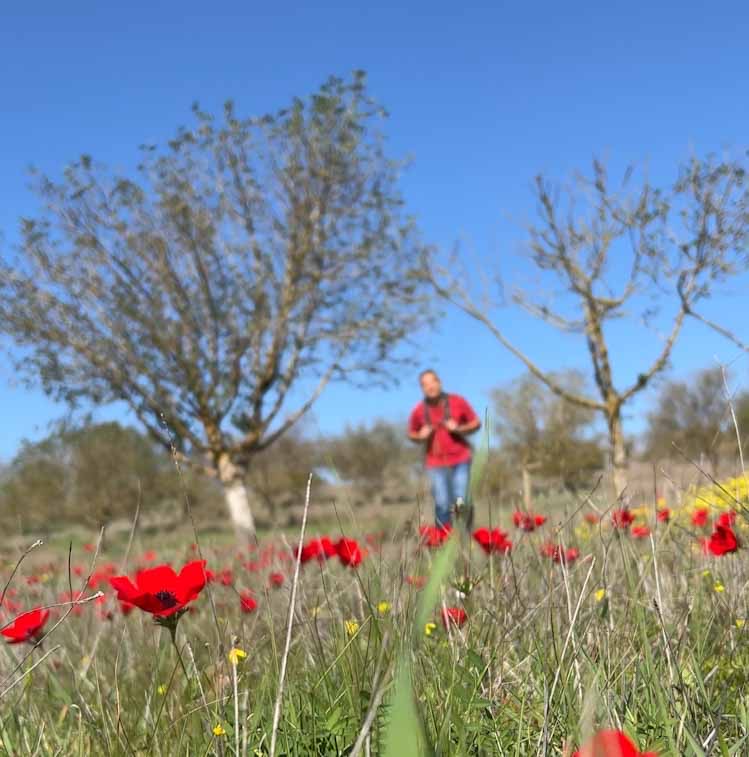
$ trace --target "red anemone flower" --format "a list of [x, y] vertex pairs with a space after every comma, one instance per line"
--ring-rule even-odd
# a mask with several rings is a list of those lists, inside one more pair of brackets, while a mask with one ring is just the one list
[[464, 609], [455, 607], [446, 607], [442, 609], [442, 621], [446, 628], [451, 624], [460, 627], [467, 621], [467, 614]]
[[671, 512], [667, 507], [662, 509], [658, 510], [656, 518], [657, 518], [657, 521], [662, 523], [669, 522], [671, 514]]
[[269, 574], [269, 582], [270, 586], [277, 588], [283, 586], [285, 579], [283, 573], [278, 572], [274, 572]]
[[580, 750], [573, 753], [573, 757], [658, 757], [655, 752], [642, 753], [629, 738], [626, 734], [620, 731], [612, 730], [602, 730], [595, 734]]
[[630, 532], [632, 537], [640, 539], [648, 537], [650, 534], [650, 530], [648, 526], [640, 525], [642, 526], [633, 526]]
[[720, 526], [726, 528], [732, 528], [735, 523], [736, 519], [736, 511], [727, 511], [720, 514], [716, 520], [715, 525]]
[[243, 613], [251, 613], [256, 610], [257, 606], [257, 601], [251, 593], [247, 591], [240, 593], [240, 603], [241, 609]]
[[320, 545], [323, 554], [325, 558], [329, 558], [334, 557], [338, 555], [338, 551], [337, 546], [328, 536], [324, 536], [320, 538]]
[[362, 550], [358, 543], [355, 539], [349, 539], [342, 537], [338, 542], [336, 546], [338, 556], [342, 564], [351, 567], [356, 567], [361, 563], [364, 555]]
[[419, 532], [422, 538], [422, 544], [430, 548], [436, 548], [441, 546], [449, 537], [452, 529], [450, 525], [439, 526], [431, 525], [425, 525], [420, 527]]
[[546, 516], [540, 515], [536, 515], [526, 512], [517, 511], [513, 513], [513, 522], [516, 527], [524, 531], [529, 532], [533, 531], [538, 527], [544, 524], [546, 520]]
[[314, 559], [320, 559], [323, 555], [319, 539], [314, 539], [302, 546], [301, 550], [297, 551], [300, 563], [304, 564]]
[[198, 597], [206, 582], [205, 560], [188, 562], [177, 575], [169, 565], [163, 565], [139, 571], [136, 575], [134, 584], [128, 576], [117, 576], [110, 579], [110, 584], [117, 592], [119, 601], [128, 602], [158, 617], [164, 618], [172, 616], [185, 609], [186, 605]]
[[473, 539], [479, 544], [486, 554], [494, 552], [499, 552], [508, 553], [512, 548], [512, 541], [507, 538], [507, 533], [498, 528], [491, 530], [483, 527], [475, 530], [473, 534]]
[[614, 527], [620, 529], [627, 529], [634, 521], [634, 517], [628, 508], [621, 508], [612, 512], [611, 518]]
[[41, 634], [43, 628], [49, 617], [49, 610], [44, 610], [37, 608], [22, 614], [15, 618], [12, 624], [4, 628], [0, 631], [8, 640], [8, 644], [15, 644], [25, 642], [36, 642]]
[[691, 521], [694, 526], [699, 527], [703, 527], [707, 524], [709, 512], [707, 508], [702, 508], [695, 511], [692, 516]]
[[548, 542], [543, 544], [540, 550], [541, 555], [549, 558], [554, 562], [567, 564], [575, 561], [580, 557], [579, 549], [572, 547], [565, 549], [561, 546]]
[[722, 556], [726, 554], [736, 552], [740, 545], [736, 535], [731, 527], [716, 524], [715, 529], [709, 538], [701, 540], [705, 554], [712, 554], [716, 556]]

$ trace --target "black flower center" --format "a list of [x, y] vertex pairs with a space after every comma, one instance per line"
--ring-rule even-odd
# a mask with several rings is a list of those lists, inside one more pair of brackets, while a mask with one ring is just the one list
[[163, 590], [156, 593], [155, 596], [161, 603], [165, 609], [171, 608], [178, 604], [177, 598], [173, 592], [167, 590]]

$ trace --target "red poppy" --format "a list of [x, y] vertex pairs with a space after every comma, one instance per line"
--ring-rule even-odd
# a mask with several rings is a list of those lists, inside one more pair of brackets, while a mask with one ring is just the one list
[[726, 554], [736, 552], [740, 545], [737, 536], [731, 527], [716, 524], [715, 529], [709, 538], [701, 540], [703, 551], [707, 554], [712, 554], [716, 556], [722, 556]]
[[671, 516], [671, 512], [667, 507], [662, 509], [658, 510], [656, 518], [657, 518], [657, 521], [662, 523], [669, 522]]
[[597, 525], [600, 520], [600, 516], [595, 513], [585, 513], [583, 517], [586, 522], [592, 525]]
[[139, 571], [135, 578], [135, 584], [126, 576], [117, 576], [110, 579], [110, 584], [118, 593], [118, 599], [132, 604], [147, 612], [162, 618], [170, 617], [184, 610], [187, 604], [197, 598], [204, 587], [206, 582], [205, 560], [188, 562], [177, 575], [171, 566], [163, 565]]
[[692, 515], [691, 521], [694, 526], [699, 527], [703, 527], [707, 524], [708, 520], [709, 512], [707, 508], [702, 508], [695, 511]]
[[309, 561], [315, 559], [321, 562], [338, 554], [336, 546], [329, 537], [325, 536], [318, 539], [313, 539], [303, 546], [299, 555], [300, 562], [304, 564]]
[[735, 523], [736, 519], [736, 511], [725, 511], [720, 514], [716, 520], [716, 526], [721, 526], [727, 528], [732, 528]]
[[88, 582], [88, 587], [92, 589], [97, 589], [101, 583], [107, 584], [109, 583], [109, 579], [116, 574], [116, 566], [112, 563], [108, 563], [103, 565], [91, 574], [91, 576]]
[[626, 529], [636, 520], [628, 508], [621, 508], [612, 512], [611, 518], [614, 527], [620, 529]]
[[274, 572], [269, 574], [269, 584], [273, 587], [277, 588], [283, 586], [285, 579], [284, 575], [279, 572]]
[[574, 547], [570, 547], [565, 549], [560, 545], [556, 545], [550, 542], [543, 544], [540, 550], [542, 556], [549, 557], [554, 563], [571, 563], [577, 560], [580, 554], [578, 549]]
[[313, 539], [299, 549], [297, 549], [297, 555], [301, 563], [304, 564], [314, 559], [318, 559], [321, 557], [322, 553], [319, 539]]
[[624, 732], [613, 730], [602, 730], [597, 733], [578, 751], [574, 752], [573, 757], [658, 757], [655, 752], [642, 753], [629, 738]]
[[442, 610], [442, 621], [446, 628], [451, 624], [459, 627], [463, 626], [467, 619], [467, 614], [464, 609], [455, 607], [444, 607]]
[[231, 586], [234, 582], [234, 578], [233, 573], [231, 569], [222, 569], [216, 577], [220, 584], [224, 586]]
[[633, 526], [630, 532], [632, 537], [640, 539], [648, 537], [650, 534], [650, 530], [648, 526], [640, 525], [642, 526]]
[[515, 511], [512, 516], [514, 525], [524, 531], [529, 532], [533, 531], [538, 527], [544, 524], [546, 520], [546, 516], [533, 514], [528, 512]]
[[441, 546], [449, 538], [452, 529], [450, 525], [439, 526], [429, 525], [420, 526], [419, 532], [422, 538], [422, 544], [430, 548], [436, 548]]
[[334, 557], [338, 555], [338, 551], [337, 546], [329, 537], [325, 536], [320, 538], [320, 546], [325, 557], [325, 558], [329, 558]]
[[243, 613], [250, 613], [254, 612], [257, 608], [257, 602], [252, 593], [247, 591], [240, 593], [240, 603], [241, 609]]
[[512, 548], [512, 541], [507, 538], [508, 534], [500, 529], [496, 528], [492, 530], [482, 527], [475, 530], [473, 534], [473, 539], [479, 544], [486, 554], [494, 552], [499, 552], [508, 553]]
[[356, 567], [361, 563], [364, 555], [362, 550], [358, 543], [355, 539], [349, 539], [342, 537], [338, 542], [336, 546], [338, 556], [342, 564], [351, 567]]
[[34, 642], [38, 641], [42, 630], [48, 619], [49, 615], [49, 610], [44, 610], [36, 608], [17, 616], [12, 624], [2, 629], [1, 634], [7, 637], [9, 644], [15, 644], [25, 642]]

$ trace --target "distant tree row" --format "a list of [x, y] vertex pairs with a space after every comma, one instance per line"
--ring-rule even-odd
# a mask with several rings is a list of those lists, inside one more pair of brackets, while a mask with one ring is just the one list
[[[41, 442], [26, 444], [0, 474], [0, 522], [16, 531], [44, 530], [57, 524], [75, 522], [95, 528], [118, 519], [131, 519], [137, 506], [146, 514], [157, 511], [179, 517], [189, 499], [202, 517], [221, 517], [222, 493], [216, 482], [198, 471], [180, 466], [179, 475], [173, 460], [148, 437], [134, 429], [112, 422], [71, 427], [62, 425]], [[606, 447], [595, 413], [565, 401], [530, 373], [491, 393], [490, 434], [493, 441], [482, 492], [500, 503], [529, 504], [538, 488], [577, 490], [591, 485], [606, 467]], [[403, 424], [377, 419], [371, 423], [345, 427], [340, 433], [316, 439], [300, 433], [286, 435], [271, 449], [257, 456], [245, 482], [260, 498], [267, 523], [283, 523], [287, 509], [300, 503], [309, 472], [316, 470], [335, 484], [348, 486], [354, 502], [376, 505], [394, 499], [413, 500], [421, 463], [420, 450], [406, 440]], [[749, 391], [730, 396], [721, 368], [703, 370], [688, 381], [673, 380], [663, 383], [646, 418], [646, 428], [637, 444], [640, 457], [653, 463], [687, 458], [717, 474], [721, 462], [736, 470], [738, 458], [737, 428], [745, 456], [749, 453]], [[573, 391], [584, 390], [584, 377], [573, 370], [553, 379]]]

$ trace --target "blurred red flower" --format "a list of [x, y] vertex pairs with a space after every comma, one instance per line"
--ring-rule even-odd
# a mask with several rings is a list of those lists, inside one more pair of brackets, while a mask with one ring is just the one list
[[647, 526], [641, 525], [639, 526], [633, 526], [630, 532], [631, 536], [639, 539], [648, 537], [650, 534], [650, 528]]
[[578, 549], [574, 547], [569, 547], [565, 549], [560, 545], [556, 545], [550, 542], [543, 544], [540, 550], [542, 556], [549, 557], [553, 562], [560, 563], [571, 563], [578, 559], [580, 554]]
[[241, 609], [243, 613], [251, 613], [256, 610], [258, 605], [256, 600], [250, 591], [247, 591], [240, 593], [240, 603]]
[[361, 563], [364, 555], [362, 550], [358, 543], [355, 539], [350, 539], [342, 537], [336, 545], [338, 556], [342, 564], [351, 567], [356, 567]]
[[283, 574], [279, 572], [274, 572], [269, 574], [269, 582], [270, 586], [278, 588], [284, 585], [285, 578]]
[[467, 620], [467, 614], [464, 609], [455, 607], [444, 607], [442, 610], [442, 621], [446, 628], [451, 624], [461, 628]]
[[167, 618], [185, 609], [187, 604], [197, 598], [205, 585], [207, 577], [205, 567], [205, 560], [188, 562], [177, 575], [171, 566], [163, 565], [139, 571], [135, 577], [135, 584], [126, 576], [115, 576], [110, 579], [111, 586], [117, 591], [119, 600], [127, 602], [158, 617]]
[[600, 521], [600, 516], [595, 513], [585, 513], [583, 517], [586, 522], [592, 525], [597, 525]]
[[707, 524], [709, 512], [707, 508], [702, 508], [695, 511], [692, 515], [691, 521], [694, 526], [699, 527], [703, 527]]
[[422, 544], [430, 548], [436, 548], [441, 546], [449, 537], [452, 530], [450, 525], [439, 526], [431, 525], [422, 525], [419, 529]]
[[718, 556], [722, 556], [726, 554], [736, 552], [740, 545], [737, 536], [731, 527], [717, 524], [709, 538], [701, 539], [704, 553]]
[[732, 528], [735, 523], [736, 519], [736, 511], [726, 511], [721, 513], [718, 517], [715, 522], [716, 526], [721, 526], [727, 528]]
[[667, 508], [663, 508], [659, 510], [658, 509], [656, 518], [658, 522], [664, 523], [670, 521], [671, 511]]
[[49, 610], [36, 608], [17, 616], [11, 624], [0, 631], [8, 640], [8, 644], [15, 644], [25, 642], [35, 642], [39, 639], [41, 632], [49, 617]]
[[508, 553], [512, 548], [512, 541], [507, 538], [508, 534], [497, 527], [491, 531], [487, 528], [483, 527], [475, 530], [473, 534], [473, 539], [479, 544], [486, 554], [494, 552], [499, 552]]
[[627, 735], [620, 731], [612, 730], [602, 730], [595, 734], [580, 750], [573, 753], [573, 757], [657, 757], [656, 752], [641, 753]]
[[515, 511], [512, 516], [514, 525], [524, 531], [529, 532], [533, 531], [538, 527], [544, 524], [546, 520], [546, 516], [533, 514], [528, 512]]
[[426, 577], [422, 576], [407, 575], [405, 579], [406, 583], [415, 587], [418, 589], [422, 588], [426, 583]]
[[628, 508], [622, 508], [613, 511], [611, 517], [613, 526], [616, 528], [626, 529], [636, 520]]

